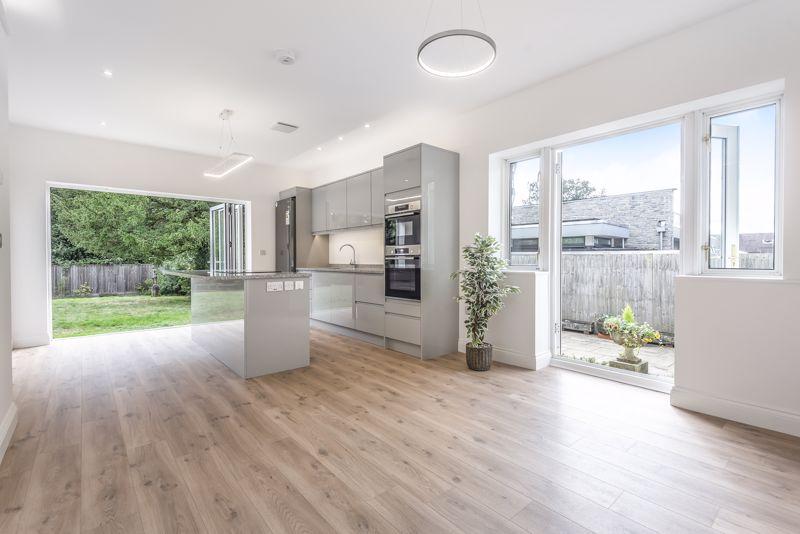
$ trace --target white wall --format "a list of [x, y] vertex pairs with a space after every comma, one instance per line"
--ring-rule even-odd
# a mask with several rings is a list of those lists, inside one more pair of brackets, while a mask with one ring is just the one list
[[251, 201], [251, 235], [252, 267], [258, 271], [274, 268], [274, 203], [280, 190], [296, 185], [306, 185], [307, 177], [304, 173], [256, 164], [249, 165], [221, 180], [214, 180], [203, 177], [201, 172], [213, 164], [214, 158], [175, 151], [13, 125], [11, 131], [12, 168], [11, 215], [13, 338], [15, 347], [34, 346], [48, 343], [46, 231], [46, 182], [61, 182], [195, 196]]
[[[372, 143], [365, 151], [313, 173], [318, 181], [327, 176], [344, 175], [379, 164], [382, 154], [422, 141], [461, 153], [460, 242], [467, 243], [475, 232], [486, 232], [489, 227], [489, 188], [488, 167], [489, 155], [495, 152], [706, 97], [778, 79], [785, 79], [785, 111], [784, 272], [786, 280], [800, 281], [800, 210], [789, 209], [800, 202], [800, 63], [796, 55], [800, 47], [800, 3], [795, 0], [762, 0], [532, 87], [461, 116], [445, 124], [418, 125]], [[758, 358], [740, 358], [742, 366], [727, 366], [728, 355], [698, 352], [691, 339], [678, 340], [676, 370], [684, 364], [684, 358], [705, 358], [708, 366], [690, 367], [695, 388], [711, 395], [735, 395], [733, 391], [717, 389], [730, 376], [756, 394], [748, 401], [757, 405], [772, 405], [774, 400], [760, 397], [764, 384], [775, 378], [778, 370], [762, 372]], [[777, 291], [770, 297], [756, 291], [745, 302], [748, 310], [791, 309], [797, 305], [790, 291]], [[750, 282], [734, 280], [731, 292], [720, 295], [720, 312], [727, 318], [743, 308], [735, 289]], [[707, 305], [702, 299], [688, 293], [676, 306], [676, 316]], [[800, 377], [800, 350], [793, 349], [782, 372]], [[784, 389], [782, 407], [789, 412], [800, 415], [800, 405], [794, 393]], [[736, 340], [753, 334], [740, 329], [731, 333]], [[677, 372], [676, 385], [680, 388], [687, 375]], [[784, 352], [791, 348], [788, 343], [778, 348]], [[731, 351], [740, 345], [731, 343]], [[701, 280], [700, 285], [714, 282]]]
[[348, 247], [341, 251], [340, 247], [346, 243], [352, 244], [356, 252], [356, 260], [358, 264], [384, 264], [384, 240], [383, 227], [369, 227], [365, 228], [332, 233], [329, 237], [329, 263], [334, 264], [348, 264], [352, 258], [352, 252]]
[[[0, 28], [0, 234], [3, 242], [0, 251], [0, 462], [2, 459], [14, 429], [16, 418], [16, 408], [12, 400], [11, 326], [10, 295], [10, 240], [9, 193], [10, 188], [8, 147], [9, 141], [6, 53], [7, 39], [4, 31]], [[4, 6], [0, 2], [0, 17]]]
[[800, 282], [761, 280], [735, 280], [727, 278], [710, 279], [683, 275], [677, 279], [676, 300], [681, 311], [676, 316], [676, 335], [679, 360], [675, 367], [676, 383], [672, 399], [673, 404], [731, 419], [800, 436], [800, 348], [795, 334], [800, 298]]

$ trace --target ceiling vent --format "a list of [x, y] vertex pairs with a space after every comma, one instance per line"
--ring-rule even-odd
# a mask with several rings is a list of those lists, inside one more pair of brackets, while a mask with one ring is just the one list
[[293, 125], [286, 123], [280, 122], [276, 122], [271, 128], [272, 130], [284, 133], [291, 133], [297, 130], [298, 126]]

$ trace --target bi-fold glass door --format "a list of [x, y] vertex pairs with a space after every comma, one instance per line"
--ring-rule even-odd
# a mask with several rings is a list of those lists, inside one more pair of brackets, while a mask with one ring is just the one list
[[245, 250], [245, 205], [233, 203], [225, 203], [210, 207], [210, 266], [212, 271], [242, 271], [246, 269]]

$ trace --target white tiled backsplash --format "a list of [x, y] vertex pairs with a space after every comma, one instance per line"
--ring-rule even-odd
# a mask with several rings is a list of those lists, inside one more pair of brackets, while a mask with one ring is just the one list
[[352, 251], [348, 246], [340, 252], [339, 248], [346, 243], [352, 244], [356, 252], [356, 263], [361, 264], [383, 264], [383, 242], [384, 238], [382, 226], [343, 231], [330, 234], [329, 239], [329, 264], [348, 264], [352, 258]]

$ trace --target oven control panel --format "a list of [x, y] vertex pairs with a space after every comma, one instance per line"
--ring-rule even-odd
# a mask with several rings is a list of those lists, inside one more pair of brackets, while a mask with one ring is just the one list
[[406, 246], [385, 246], [385, 256], [421, 256], [421, 245], [408, 245]]
[[393, 215], [412, 212], [417, 212], [421, 210], [421, 200], [412, 201], [401, 203], [388, 204], [386, 207], [386, 215]]

